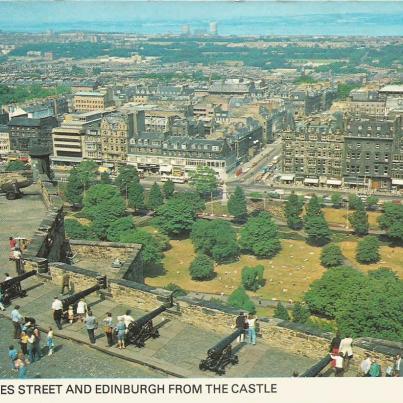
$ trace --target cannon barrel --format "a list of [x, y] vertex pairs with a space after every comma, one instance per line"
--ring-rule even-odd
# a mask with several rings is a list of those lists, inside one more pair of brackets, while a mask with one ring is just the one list
[[0, 287], [2, 291], [3, 292], [10, 288], [16, 284], [38, 273], [37, 272], [36, 270], [32, 270], [16, 277], [14, 277], [8, 280], [6, 280], [0, 283]]
[[227, 336], [223, 339], [219, 341], [216, 345], [209, 349], [207, 353], [209, 355], [214, 355], [221, 354], [227, 346], [231, 344], [243, 331], [243, 329], [237, 329], [231, 334]]
[[163, 305], [158, 308], [144, 315], [136, 320], [135, 321], [135, 325], [139, 327], [141, 327], [145, 325], [146, 323], [150, 321], [157, 316], [168, 309], [169, 308], [165, 305]]
[[315, 377], [319, 376], [320, 372], [332, 361], [330, 354], [328, 354], [318, 362], [314, 365], [308, 369], [302, 374], [301, 373], [300, 377]]
[[70, 305], [74, 305], [76, 303], [82, 298], [102, 288], [104, 289], [107, 288], [107, 281], [106, 276], [98, 276], [97, 278], [98, 284], [95, 285], [89, 288], [62, 299], [63, 310], [66, 311]]

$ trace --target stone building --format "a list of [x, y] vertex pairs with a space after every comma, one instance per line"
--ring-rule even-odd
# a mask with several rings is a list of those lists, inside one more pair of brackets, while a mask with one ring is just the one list
[[92, 111], [103, 110], [113, 104], [111, 91], [82, 91], [74, 94], [73, 99], [73, 110], [76, 112], [83, 113]]
[[5, 158], [10, 151], [10, 141], [9, 130], [7, 125], [0, 125], [0, 158]]

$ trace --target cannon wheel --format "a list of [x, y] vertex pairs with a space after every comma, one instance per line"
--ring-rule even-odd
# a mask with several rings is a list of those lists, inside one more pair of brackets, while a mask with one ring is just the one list
[[238, 364], [239, 360], [238, 361], [238, 356], [234, 355], [231, 360], [231, 362], [233, 365]]
[[17, 194], [13, 192], [7, 192], [6, 195], [6, 199], [9, 200], [13, 200], [17, 199]]
[[203, 371], [205, 371], [207, 369], [205, 365], [205, 361], [203, 360], [202, 360], [199, 365], [199, 369]]

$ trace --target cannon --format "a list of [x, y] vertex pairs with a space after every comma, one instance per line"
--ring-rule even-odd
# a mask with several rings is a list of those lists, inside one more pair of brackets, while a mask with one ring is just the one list
[[231, 334], [220, 341], [214, 346], [207, 351], [207, 358], [202, 360], [199, 365], [199, 369], [204, 371], [209, 370], [216, 372], [219, 376], [225, 374], [225, 366], [230, 363], [234, 365], [238, 363], [238, 356], [232, 353], [232, 349], [231, 344], [243, 331], [243, 329], [238, 329]]
[[63, 317], [66, 321], [67, 317], [67, 312], [70, 305], [72, 305], [75, 313], [76, 311], [77, 305], [80, 299], [98, 290], [107, 288], [107, 280], [106, 276], [97, 276], [97, 284], [89, 288], [69, 296], [61, 300], [63, 308]]
[[168, 303], [160, 306], [160, 307], [130, 323], [128, 327], [126, 336], [125, 338], [126, 344], [132, 344], [138, 347], [144, 347], [146, 340], [150, 338], [155, 338], [159, 337], [159, 333], [157, 329], [153, 326], [152, 320], [160, 314], [173, 306], [173, 292]]
[[0, 289], [3, 296], [3, 302], [5, 305], [9, 305], [11, 300], [18, 297], [26, 297], [26, 291], [22, 289], [21, 284], [22, 281], [33, 276], [37, 273], [36, 269], [31, 271], [27, 272], [20, 275], [4, 281], [0, 283]]

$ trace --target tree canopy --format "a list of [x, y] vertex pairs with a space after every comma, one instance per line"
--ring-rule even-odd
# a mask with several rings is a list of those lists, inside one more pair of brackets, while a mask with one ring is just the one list
[[167, 200], [168, 199], [174, 194], [175, 188], [174, 182], [170, 179], [168, 179], [163, 185], [163, 190], [164, 196]]
[[128, 200], [129, 206], [137, 210], [145, 208], [144, 193], [144, 189], [142, 185], [138, 182], [134, 181], [132, 181], [129, 186], [128, 189]]
[[244, 192], [240, 186], [236, 186], [234, 193], [230, 197], [227, 204], [228, 212], [233, 216], [234, 216], [237, 221], [241, 221], [247, 218], [247, 204]]
[[369, 228], [368, 215], [363, 206], [356, 209], [353, 214], [351, 214], [348, 218], [350, 222], [353, 227], [354, 231], [357, 235], [366, 235], [368, 232]]
[[332, 267], [340, 266], [342, 265], [344, 261], [344, 257], [341, 250], [339, 246], [335, 244], [329, 244], [322, 249], [320, 259], [322, 265], [327, 268]]
[[263, 275], [264, 271], [264, 265], [258, 265], [254, 267], [244, 266], [242, 272], [241, 278], [243, 287], [247, 290], [254, 291], [258, 290], [264, 283]]
[[246, 293], [244, 288], [243, 287], [239, 287], [232, 292], [228, 298], [228, 304], [233, 307], [241, 309], [244, 311], [254, 314], [256, 312], [256, 308], [254, 304], [250, 298]]
[[17, 160], [13, 160], [15, 161], [9, 161], [6, 166], [5, 171], [10, 172], [20, 171], [30, 169], [30, 166], [23, 162], [24, 161]]
[[307, 234], [307, 240], [309, 244], [317, 246], [322, 246], [329, 242], [330, 242], [332, 235], [325, 218], [322, 213], [318, 215], [308, 216], [305, 217], [305, 231]]
[[156, 182], [155, 181], [149, 192], [148, 197], [147, 203], [147, 207], [152, 210], [155, 210], [163, 204], [164, 200], [162, 193], [160, 188]]
[[207, 166], [198, 166], [196, 170], [190, 174], [190, 183], [199, 194], [203, 195], [208, 194], [217, 190], [218, 185], [218, 181], [216, 172], [211, 168]]
[[108, 241], [115, 242], [120, 242], [121, 240], [122, 235], [133, 231], [135, 227], [133, 221], [131, 217], [121, 217], [111, 223], [107, 231], [107, 237]]
[[189, 268], [190, 275], [193, 280], [202, 281], [209, 280], [213, 278], [214, 274], [214, 262], [210, 257], [202, 253], [198, 253], [192, 262]]
[[278, 302], [274, 312], [273, 317], [284, 320], [288, 321], [290, 320], [290, 316], [287, 309], [284, 306], [281, 302]]
[[381, 228], [385, 230], [388, 237], [394, 241], [399, 243], [403, 243], [403, 206], [401, 203], [400, 205], [389, 203], [385, 203], [384, 208], [384, 213], [379, 217], [378, 221]]
[[380, 260], [379, 247], [379, 241], [377, 237], [373, 236], [367, 236], [358, 242], [356, 253], [356, 258], [358, 262], [366, 264], [378, 262]]
[[130, 165], [126, 165], [119, 168], [119, 172], [114, 184], [118, 187], [122, 195], [127, 193], [129, 188], [132, 183], [139, 183], [139, 179], [138, 172], [136, 168]]
[[301, 229], [303, 225], [303, 222], [301, 216], [303, 209], [304, 204], [302, 199], [295, 194], [293, 192], [288, 198], [285, 204], [284, 211], [287, 220], [287, 224], [289, 228], [296, 230]]

